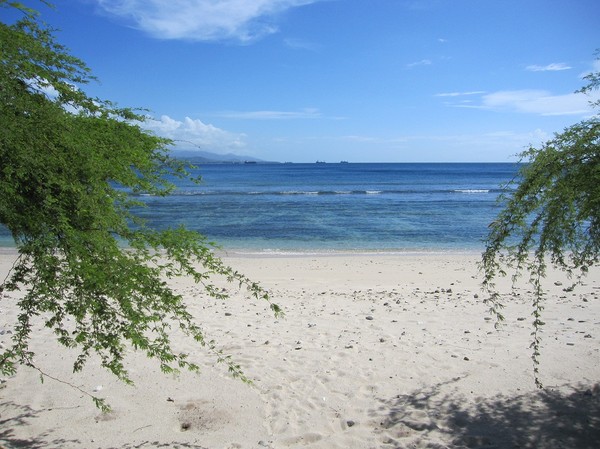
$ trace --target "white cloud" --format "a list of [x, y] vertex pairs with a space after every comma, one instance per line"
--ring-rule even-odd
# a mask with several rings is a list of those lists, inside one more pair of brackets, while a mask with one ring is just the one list
[[291, 8], [311, 4], [322, 0], [158, 0], [95, 0], [105, 12], [132, 21], [136, 27], [155, 37], [163, 39], [181, 39], [201, 41], [236, 40], [248, 42], [278, 31], [272, 20], [275, 15]]
[[552, 63], [545, 66], [535, 65], [530, 65], [526, 67], [526, 70], [531, 71], [537, 72], [538, 71], [559, 71], [568, 70], [572, 68], [572, 67], [564, 63]]
[[152, 131], [159, 136], [168, 138], [175, 141], [175, 146], [180, 149], [197, 149], [218, 152], [235, 152], [245, 147], [244, 135], [227, 132], [210, 124], [205, 124], [200, 120], [187, 117], [182, 121], [176, 120], [164, 114], [160, 119], [148, 119], [141, 126], [146, 129]]
[[44, 79], [38, 78], [24, 80], [30, 90], [46, 96], [49, 100], [56, 100], [59, 96], [59, 92], [51, 83]]
[[[45, 96], [49, 100], [55, 102], [60, 102], [61, 107], [66, 111], [73, 114], [78, 114], [82, 111], [82, 107], [69, 102], [66, 102], [61, 99], [59, 90], [47, 80], [39, 77], [37, 78], [32, 78], [23, 80], [31, 91], [32, 91]], [[68, 89], [69, 87], [74, 94], [80, 90], [76, 85], [68, 84]], [[92, 102], [97, 104], [95, 101]]]

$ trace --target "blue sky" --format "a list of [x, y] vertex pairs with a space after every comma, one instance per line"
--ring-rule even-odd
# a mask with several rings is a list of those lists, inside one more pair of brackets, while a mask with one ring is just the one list
[[[101, 82], [87, 85], [86, 92], [125, 106], [148, 108], [153, 118], [147, 126], [160, 135], [192, 142], [205, 151], [243, 154], [267, 160], [303, 162], [325, 161], [378, 162], [510, 161], [529, 144], [537, 145], [565, 127], [593, 114], [586, 97], [572, 93], [583, 85], [582, 75], [600, 69], [593, 52], [600, 47], [600, 1], [594, 0], [145, 0], [55, 0], [55, 11], [33, 2], [46, 22], [60, 30], [57, 39], [88, 64]], [[179, 149], [196, 148], [180, 142]]]

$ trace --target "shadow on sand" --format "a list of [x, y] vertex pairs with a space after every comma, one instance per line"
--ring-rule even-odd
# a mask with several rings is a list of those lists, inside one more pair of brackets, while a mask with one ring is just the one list
[[0, 410], [9, 409], [13, 411], [18, 411], [18, 414], [5, 419], [0, 413], [0, 448], [13, 449], [22, 448], [35, 449], [39, 449], [51, 447], [61, 447], [68, 445], [74, 447], [81, 443], [78, 440], [50, 439], [50, 432], [45, 432], [39, 436], [26, 438], [17, 437], [13, 429], [28, 425], [30, 420], [35, 419], [38, 413], [37, 411], [27, 406], [14, 403], [15, 402], [4, 402], [0, 404]]
[[[52, 430], [49, 430], [39, 435], [25, 438], [16, 435], [14, 429], [18, 427], [26, 426], [30, 425], [31, 421], [36, 419], [40, 412], [33, 409], [28, 406], [17, 404], [13, 402], [2, 402], [0, 405], [0, 410], [5, 410], [9, 409], [14, 416], [4, 419], [0, 413], [0, 449], [36, 449], [59, 448], [96, 448], [117, 449], [108, 446], [95, 445], [89, 442], [85, 443], [76, 439], [72, 439], [52, 438]], [[144, 442], [132, 443], [121, 446], [118, 449], [164, 448], [183, 448], [204, 449], [200, 446], [182, 442], [142, 441]], [[15, 410], [19, 413], [14, 415]]]
[[499, 395], [491, 398], [469, 398], [447, 392], [458, 379], [384, 401], [374, 414], [379, 420], [379, 430], [385, 447], [402, 448], [406, 447], [429, 448], [494, 448], [595, 449], [600, 447], [600, 385], [590, 386], [567, 386], [556, 389], [541, 390], [514, 396]]

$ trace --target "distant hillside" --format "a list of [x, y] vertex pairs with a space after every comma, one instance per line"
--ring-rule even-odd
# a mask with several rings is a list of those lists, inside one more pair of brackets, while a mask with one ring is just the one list
[[186, 159], [194, 162], [195, 163], [242, 163], [246, 162], [265, 163], [274, 163], [249, 156], [232, 154], [233, 153], [225, 154], [219, 154], [206, 151], [187, 151], [175, 150], [171, 153], [175, 158], [182, 159]]

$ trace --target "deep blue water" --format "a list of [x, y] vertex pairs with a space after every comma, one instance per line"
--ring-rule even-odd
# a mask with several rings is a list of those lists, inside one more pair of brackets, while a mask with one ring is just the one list
[[149, 207], [140, 213], [154, 226], [165, 227], [182, 223], [192, 229], [199, 231], [229, 250], [279, 252], [344, 250], [353, 251], [421, 251], [480, 250], [489, 225], [499, 211], [497, 198], [504, 184], [513, 178], [517, 170], [516, 164], [350, 164], [212, 164], [199, 166], [197, 173], [202, 175], [203, 181], [199, 186], [187, 181], [177, 181], [178, 189], [169, 197], [143, 197]]

